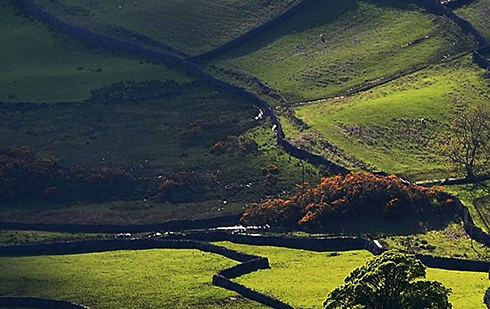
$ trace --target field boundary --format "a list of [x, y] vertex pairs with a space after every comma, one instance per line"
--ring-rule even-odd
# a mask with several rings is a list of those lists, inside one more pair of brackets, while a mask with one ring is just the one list
[[313, 1], [310, 0], [303, 0], [298, 3], [287, 11], [280, 15], [251, 30], [232, 40], [214, 49], [195, 56], [190, 57], [186, 58], [187, 61], [194, 62], [200, 62], [223, 54], [247, 42], [254, 38], [254, 37], [267, 31], [278, 25], [291, 17], [303, 9]]

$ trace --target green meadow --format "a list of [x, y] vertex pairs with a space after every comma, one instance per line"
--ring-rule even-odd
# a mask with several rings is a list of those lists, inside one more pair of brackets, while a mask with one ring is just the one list
[[[308, 144], [308, 135], [316, 135], [342, 149], [349, 155], [367, 163], [375, 170], [382, 170], [397, 174], [412, 180], [436, 179], [443, 177], [456, 176], [456, 172], [446, 166], [444, 159], [432, 151], [432, 143], [438, 134], [445, 131], [444, 125], [460, 110], [467, 104], [487, 104], [490, 93], [488, 83], [483, 77], [484, 71], [471, 62], [470, 56], [430, 67], [369, 90], [352, 96], [345, 96], [294, 106], [295, 115], [303, 120], [311, 128], [300, 132], [289, 126], [289, 135], [306, 147], [315, 147]], [[317, 142], [315, 151], [323, 153], [329, 151]]]
[[[236, 250], [268, 257], [272, 269], [261, 270], [239, 277], [236, 281], [273, 296], [297, 308], [323, 308], [322, 304], [328, 293], [342, 283], [345, 278], [351, 271], [365, 263], [373, 255], [367, 251], [327, 252], [319, 252], [264, 246], [258, 246], [242, 245], [223, 242], [219, 244]], [[487, 274], [475, 272], [448, 271], [428, 268], [427, 273], [427, 279], [440, 281], [445, 285], [453, 289], [453, 294], [449, 297], [454, 309], [472, 308], [470, 309], [484, 308], [481, 299], [488, 285]]]
[[445, 257], [450, 257], [475, 260], [483, 260], [487, 259], [490, 253], [489, 249], [474, 241], [464, 231], [462, 222], [458, 223], [454, 222], [441, 229], [436, 229], [428, 230], [423, 233], [418, 233], [395, 235], [390, 236], [380, 235], [383, 243], [391, 249], [403, 250], [408, 252], [426, 254]]
[[448, 186], [445, 190], [459, 197], [464, 204], [468, 207], [473, 220], [477, 226], [481, 228], [488, 233], [490, 230], [490, 205], [489, 201], [490, 193], [488, 186], [489, 185], [488, 181], [481, 183], [464, 185], [460, 185]]
[[2, 72], [0, 79], [0, 102], [53, 102], [82, 101], [90, 98], [92, 90], [111, 85], [116, 82], [131, 80], [138, 82], [156, 79], [164, 81], [169, 80], [180, 82], [190, 82], [192, 78], [178, 71], [170, 69], [163, 65], [157, 65], [123, 54], [115, 54], [97, 47], [88, 45], [52, 31], [42, 23], [15, 15], [16, 8], [3, 4], [0, 8], [0, 42], [3, 47], [0, 51], [0, 65]]
[[161, 249], [157, 250], [124, 251], [71, 255], [0, 258], [1, 279], [0, 294], [8, 296], [34, 296], [68, 300], [88, 306], [95, 309], [128, 308], [231, 308], [243, 309], [250, 308], [266, 308], [261, 304], [245, 299], [234, 293], [211, 284], [212, 277], [218, 270], [235, 265], [235, 262], [219, 255], [207, 253], [196, 250], [182, 250]]
[[237, 2], [232, 0], [219, 1], [207, 0], [194, 1], [170, 0], [163, 1], [151, 0], [131, 1], [109, 0], [104, 2], [85, 0], [53, 1], [40, 0], [39, 5], [70, 23], [76, 24], [95, 31], [127, 40], [134, 40], [139, 43], [153, 48], [183, 56], [193, 56], [213, 49], [227, 42], [285, 12], [300, 0], [251, 1], [251, 0]]
[[[263, 308], [260, 304], [242, 298], [233, 293], [210, 284], [212, 276], [218, 270], [231, 266], [237, 263], [218, 255], [206, 253], [195, 250], [164, 250], [121, 251], [73, 255], [0, 258], [0, 264], [4, 270], [1, 274], [0, 295], [25, 295], [70, 300], [95, 308], [186, 308], [190, 307], [207, 308]], [[262, 270], [234, 279], [239, 283], [273, 296], [297, 308], [322, 308], [322, 304], [328, 293], [343, 282], [344, 278], [354, 269], [365, 263], [372, 255], [366, 251], [332, 252], [318, 252], [263, 246], [240, 245], [225, 242], [220, 244], [240, 251], [267, 256], [271, 265], [271, 269]], [[488, 284], [484, 273], [451, 271], [428, 269], [427, 279], [440, 281], [454, 291], [449, 298], [455, 308], [482, 308], [481, 298]]]
[[459, 54], [468, 50], [473, 46], [471, 39], [454, 24], [447, 19], [429, 14], [419, 7], [390, 0], [376, 1], [327, 1], [313, 1], [306, 9], [286, 22], [259, 36], [255, 39], [211, 61], [210, 70], [221, 77], [236, 82], [240, 82], [239, 74], [255, 76], [279, 92], [289, 102], [317, 99], [339, 95], [360, 89]]

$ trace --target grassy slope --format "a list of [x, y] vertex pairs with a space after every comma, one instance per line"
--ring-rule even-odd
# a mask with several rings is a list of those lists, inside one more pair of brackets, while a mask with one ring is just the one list
[[143, 308], [233, 308], [240, 309], [265, 307], [257, 303], [243, 299], [233, 300], [238, 294], [211, 285], [212, 275], [219, 270], [236, 264], [237, 263], [222, 256], [194, 250], [180, 250], [163, 249], [159, 250], [126, 251], [73, 255], [29, 257], [0, 258], [1, 279], [0, 295], [16, 296], [20, 295], [45, 297], [69, 300], [99, 309], [126, 308], [130, 309]]
[[[130, 39], [131, 35], [124, 35], [116, 29], [121, 29], [142, 35], [154, 41], [176, 48], [186, 55], [196, 55], [219, 46], [258, 26], [285, 11], [300, 0], [288, 0], [260, 1], [208, 0], [193, 1], [185, 0], [168, 0], [164, 1], [152, 0], [130, 1], [109, 0], [105, 2], [85, 0], [72, 0], [56, 1], [41, 0], [35, 1], [51, 12], [65, 20], [104, 33]], [[171, 47], [166, 50], [165, 46], [156, 46], [165, 51], [172, 51]]]
[[0, 34], [0, 64], [2, 71], [0, 78], [0, 102], [46, 102], [77, 101], [89, 99], [91, 90], [110, 85], [115, 82], [128, 80], [141, 81], [154, 79], [184, 82], [192, 80], [190, 77], [161, 65], [143, 62], [139, 59], [106, 51], [88, 47], [69, 38], [54, 33], [41, 23], [14, 15], [15, 11], [13, 7], [2, 5], [0, 9], [0, 26], [2, 30]]
[[[216, 176], [212, 189], [206, 192], [201, 202], [193, 204], [171, 205], [152, 199], [144, 201], [144, 191], [138, 201], [114, 202], [102, 205], [41, 205], [20, 206], [3, 205], [2, 218], [21, 219], [36, 213], [37, 220], [54, 221], [98, 222], [104, 220], [122, 223], [151, 221], [156, 222], [164, 220], [194, 217], [206, 217], [240, 212], [246, 204], [269, 195], [276, 195], [292, 189], [295, 183], [302, 181], [297, 160], [291, 158], [276, 146], [268, 123], [264, 120], [254, 121], [258, 110], [239, 98], [212, 90], [201, 84], [183, 85], [183, 94], [158, 100], [122, 103], [114, 105], [86, 104], [80, 107], [54, 106], [43, 108], [35, 108], [22, 112], [10, 110], [1, 110], [0, 140], [3, 145], [17, 146], [26, 145], [36, 147], [42, 155], [62, 159], [68, 164], [79, 164], [90, 167], [103, 166], [120, 167], [146, 179], [147, 194], [154, 197], [158, 186], [171, 173], [182, 171], [204, 173]], [[255, 153], [214, 155], [208, 151], [216, 142], [225, 140], [227, 136], [244, 134], [256, 140], [259, 145], [259, 151]], [[189, 124], [195, 121], [223, 115], [235, 118], [233, 125], [192, 136], [183, 136], [182, 132], [189, 130]], [[280, 171], [277, 184], [267, 184], [261, 169], [270, 164], [278, 165]], [[314, 184], [319, 180], [318, 170], [307, 166], [306, 179]]]
[[484, 248], [479, 244], [471, 239], [465, 232], [461, 223], [454, 223], [449, 225], [445, 229], [439, 230], [431, 230], [424, 233], [408, 235], [385, 237], [383, 239], [390, 248], [425, 254], [429, 254], [437, 256], [462, 258], [466, 259], [481, 260], [486, 258], [490, 252], [490, 248]]
[[[411, 179], [432, 179], [443, 176], [449, 176], [442, 159], [431, 153], [429, 143], [433, 133], [443, 130], [442, 124], [447, 122], [456, 110], [466, 103], [476, 104], [488, 102], [489, 92], [488, 84], [482, 77], [484, 71], [472, 63], [471, 58], [467, 57], [421, 71], [352, 97], [343, 97], [296, 107], [296, 114], [315, 130], [319, 131], [326, 139], [344, 149], [349, 153], [374, 166], [375, 168], [402, 175]], [[428, 121], [425, 126], [420, 121], [423, 117]]]
[[481, 228], [488, 233], [490, 230], [490, 203], [489, 196], [490, 198], [489, 182], [484, 183], [468, 185], [460, 185], [450, 186], [446, 188], [447, 191], [459, 197], [464, 204], [468, 207], [473, 220], [477, 226]]
[[[315, 1], [305, 10], [287, 22], [260, 36], [249, 43], [214, 60], [213, 63], [218, 66], [256, 76], [280, 92], [290, 101], [328, 97], [343, 93], [355, 86], [417, 66], [442, 59], [444, 55], [457, 53], [468, 48], [472, 45], [456, 26], [446, 19], [427, 14], [422, 9], [387, 0], [377, 1]], [[426, 36], [430, 37], [416, 44], [406, 45]], [[320, 33], [324, 36], [325, 42], [320, 41]]]
[[[269, 257], [271, 269], [263, 270], [239, 277], [237, 281], [257, 290], [273, 295], [283, 301], [287, 302], [296, 308], [322, 308], [322, 304], [329, 292], [342, 283], [345, 278], [351, 271], [365, 263], [372, 255], [367, 251], [351, 251], [334, 254], [327, 252], [318, 252], [262, 246], [239, 245], [225, 242], [220, 244], [237, 250]], [[453, 288], [453, 294], [449, 297], [454, 309], [471, 309], [484, 308], [481, 301], [488, 284], [484, 273], [449, 271], [429, 269], [427, 279], [440, 281], [448, 287]]]
[[[211, 173], [218, 177], [219, 187], [208, 193], [210, 199], [196, 204], [169, 205], [156, 201], [144, 201], [144, 193], [138, 201], [117, 201], [96, 205], [34, 205], [19, 207], [2, 205], [4, 219], [24, 219], [31, 217], [43, 221], [99, 222], [104, 221], [123, 223], [206, 217], [239, 212], [251, 201], [290, 190], [300, 180], [298, 163], [277, 147], [267, 121], [252, 121], [258, 112], [256, 108], [236, 97], [201, 84], [189, 84], [192, 78], [174, 70], [93, 48], [52, 33], [43, 24], [15, 15], [12, 7], [3, 5], [0, 9], [2, 29], [0, 40], [6, 48], [0, 51], [3, 73], [0, 79], [0, 101], [16, 102], [21, 101], [51, 102], [84, 100], [90, 98], [90, 91], [109, 86], [119, 81], [174, 80], [181, 83], [182, 94], [157, 100], [121, 103], [116, 105], [86, 104], [79, 106], [54, 106], [17, 111], [7, 108], [0, 110], [0, 141], [3, 146], [19, 146], [26, 145], [37, 148], [41, 155], [61, 159], [68, 164], [79, 164], [90, 167], [105, 165], [127, 169], [148, 180], [148, 194], [155, 193], [160, 182], [157, 178], [179, 171], [194, 171]], [[237, 134], [247, 134], [259, 143], [260, 151], [255, 154], [227, 154], [219, 156], [210, 154], [208, 149], [215, 143]], [[189, 124], [195, 121], [224, 115], [234, 117], [233, 125], [227, 129], [216, 129], [201, 135], [183, 137], [182, 132], [189, 129]], [[278, 164], [280, 171], [278, 184], [266, 184], [261, 169], [270, 164]], [[307, 180], [314, 183], [320, 179], [316, 169], [307, 167]]]
[[456, 10], [456, 13], [467, 19], [469, 21], [488, 39], [490, 38], [490, 29], [488, 26], [490, 22], [490, 1], [486, 0], [475, 0], [468, 5], [460, 8]]

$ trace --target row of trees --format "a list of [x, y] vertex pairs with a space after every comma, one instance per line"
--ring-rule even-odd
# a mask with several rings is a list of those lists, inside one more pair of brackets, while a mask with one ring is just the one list
[[299, 186], [296, 193], [289, 199], [276, 199], [253, 205], [242, 215], [241, 222], [246, 225], [259, 225], [268, 224], [273, 226], [304, 227], [310, 227], [327, 226], [329, 222], [362, 217], [367, 218], [396, 220], [409, 215], [421, 215], [425, 213], [441, 213], [454, 210], [450, 207], [454, 201], [447, 198], [447, 194], [437, 187], [427, 188], [406, 182], [395, 176], [383, 176], [366, 173], [352, 173], [345, 176], [340, 175], [323, 179], [316, 187], [311, 188], [306, 184]]

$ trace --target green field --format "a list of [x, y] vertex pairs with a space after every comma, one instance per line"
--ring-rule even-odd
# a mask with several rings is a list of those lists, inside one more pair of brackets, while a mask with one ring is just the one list
[[[17, 146], [27, 145], [36, 148], [41, 155], [60, 160], [65, 165], [77, 164], [93, 168], [106, 166], [120, 168], [130, 172], [140, 179], [140, 187], [137, 194], [129, 201], [114, 201], [99, 205], [78, 203], [38, 205], [34, 200], [29, 205], [3, 204], [1, 219], [26, 220], [35, 215], [36, 220], [48, 222], [108, 222], [128, 223], [159, 222], [174, 219], [208, 217], [241, 212], [247, 204], [258, 200], [267, 195], [276, 195], [294, 189], [294, 184], [301, 181], [301, 168], [297, 159], [293, 159], [275, 145], [269, 125], [265, 120], [253, 120], [259, 111], [238, 97], [212, 90], [201, 83], [177, 85], [182, 93], [161, 99], [135, 102], [129, 101], [112, 105], [96, 103], [89, 103], [78, 106], [58, 106], [36, 107], [20, 111], [6, 108], [0, 111], [0, 141], [2, 145]], [[180, 174], [195, 182], [204, 183], [194, 189], [194, 199], [182, 195], [181, 203], [171, 204], [157, 198], [158, 187], [167, 179]], [[246, 136], [257, 143], [257, 150], [245, 152], [231, 150], [222, 154], [211, 153], [210, 149], [215, 143], [227, 140], [228, 136]], [[305, 164], [305, 178], [314, 184], [321, 178], [317, 169]], [[278, 166], [278, 173], [271, 183], [262, 169], [271, 164]], [[221, 117], [222, 123], [215, 122], [213, 117]]]
[[237, 294], [212, 285], [211, 281], [213, 274], [219, 270], [236, 264], [237, 263], [219, 255], [207, 253], [196, 250], [178, 250], [163, 249], [159, 250], [125, 251], [72, 255], [0, 258], [1, 279], [0, 294], [7, 296], [34, 296], [68, 300], [97, 309], [125, 308], [129, 309], [144, 308], [233, 308], [239, 309], [252, 308], [266, 308], [260, 304], [241, 298]]
[[[96, 308], [188, 308], [188, 306], [202, 308], [263, 308], [259, 304], [239, 297], [235, 294], [211, 285], [211, 277], [217, 270], [232, 266], [236, 263], [223, 257], [194, 250], [164, 250], [122, 251], [74, 255], [0, 258], [2, 268], [0, 294], [12, 296], [17, 295], [25, 295], [69, 300]], [[372, 255], [366, 251], [356, 251], [329, 253], [261, 246], [240, 245], [229, 243], [219, 243], [228, 247], [250, 253], [268, 256], [272, 269], [262, 270], [234, 279], [249, 287], [273, 296], [297, 308], [322, 308], [322, 304], [328, 292], [338, 286], [351, 271], [366, 262]], [[428, 269], [428, 279], [440, 281], [454, 290], [450, 298], [454, 309], [463, 308], [473, 309], [482, 308], [481, 298], [487, 286], [486, 275], [481, 273], [435, 270]]]
[[183, 56], [196, 55], [213, 49], [235, 38], [286, 11], [299, 0], [254, 1], [250, 0], [237, 2], [232, 0], [219, 1], [213, 0], [186, 1], [176, 0], [156, 1], [158, 0], [120, 1], [112, 0], [101, 2], [96, 2], [88, 0], [72, 0], [56, 1], [40, 0], [36, 1], [45, 9], [68, 22], [105, 34], [147, 45], [149, 47]]
[[0, 9], [0, 26], [3, 30], [0, 34], [0, 44], [5, 47], [0, 50], [0, 65], [2, 72], [0, 79], [0, 102], [49, 102], [82, 101], [89, 98], [92, 90], [108, 86], [116, 82], [132, 80], [138, 82], [155, 79], [162, 80], [174, 80], [178, 82], [190, 82], [192, 78], [178, 71], [172, 70], [163, 65], [157, 65], [126, 55], [113, 53], [94, 46], [87, 45], [51, 31], [42, 23], [15, 15], [15, 8], [2, 5]]
[[[254, 246], [233, 244], [224, 242], [218, 244], [237, 250], [249, 253], [268, 257], [271, 265], [271, 269], [258, 271], [240, 277], [235, 280], [249, 287], [274, 296], [296, 308], [323, 308], [322, 304], [329, 292], [342, 283], [345, 278], [351, 271], [365, 263], [373, 255], [367, 251], [327, 252], [319, 252], [263, 246]], [[485, 308], [481, 300], [488, 285], [486, 273], [450, 271], [432, 269], [428, 269], [427, 279], [441, 281], [445, 285], [453, 289], [453, 294], [449, 297], [454, 309], [470, 309]]]
[[473, 24], [478, 31], [480, 31], [488, 40], [490, 37], [490, 28], [487, 26], [490, 22], [490, 11], [489, 9], [490, 5], [490, 1], [486, 0], [474, 0], [476, 1], [471, 1], [468, 5], [460, 7], [454, 11]]
[[424, 233], [392, 236], [381, 236], [386, 245], [391, 249], [404, 250], [408, 252], [426, 254], [437, 256], [477, 260], [486, 260], [490, 253], [490, 248], [485, 247], [470, 238], [464, 230], [462, 222], [458, 223], [453, 223], [442, 229], [434, 230], [429, 230]]
[[[8, 103], [0, 108], [0, 146], [33, 146], [39, 155], [57, 160], [67, 168], [80, 164], [88, 168], [114, 167], [129, 172], [139, 181], [130, 198], [119, 200], [117, 194], [102, 202], [78, 200], [50, 203], [33, 200], [27, 202], [1, 201], [0, 221], [138, 224], [213, 217], [242, 212], [252, 203], [278, 197], [286, 199], [303, 179], [313, 186], [330, 171], [301, 162], [278, 147], [268, 120], [256, 118], [259, 109], [240, 97], [204, 83], [176, 68], [113, 52], [56, 33], [41, 22], [17, 14], [14, 6], [0, 5], [0, 68], [0, 102]], [[271, 102], [282, 120], [287, 137], [296, 145], [322, 155], [355, 170], [384, 170], [411, 180], [426, 180], [459, 175], [432, 148], [436, 135], [445, 132], [449, 120], [468, 104], [488, 104], [490, 89], [483, 70], [471, 62], [470, 51], [476, 47], [474, 39], [445, 17], [436, 16], [413, 4], [390, 0], [312, 1], [303, 11], [241, 46], [203, 64], [203, 69], [222, 79], [251, 90]], [[192, 250], [165, 249], [50, 256], [0, 258], [0, 296], [21, 295], [71, 300], [95, 309], [130, 308], [215, 308], [246, 309], [267, 307], [211, 284], [213, 273], [238, 263], [218, 255]], [[185, 57], [212, 50], [288, 10], [300, 0], [249, 0], [153, 1], [35, 0], [40, 5], [63, 20], [115, 38], [138, 43], [144, 47]], [[260, 270], [234, 280], [299, 308], [321, 308], [326, 296], [353, 270], [373, 256], [367, 251], [321, 252], [219, 242], [222, 246], [270, 258], [271, 269]], [[457, 220], [435, 230], [419, 231], [428, 227], [416, 221], [394, 227], [388, 222], [350, 222], [331, 227], [330, 234], [360, 234], [370, 231], [392, 248], [437, 255], [474, 259], [487, 258], [488, 249], [470, 240]], [[450, 298], [455, 309], [483, 309], [482, 298], [488, 285], [488, 274], [428, 269], [428, 279], [437, 280], [454, 290]], [[490, 211], [487, 185], [446, 187], [467, 204], [477, 225], [490, 231]], [[31, 231], [0, 231], [0, 244], [12, 244], [90, 238], [98, 235], [54, 233]], [[488, 37], [488, 0], [477, 0], [457, 10]], [[161, 192], [165, 179], [190, 183], [188, 190], [166, 195]], [[15, 105], [19, 102], [51, 103], [40, 105]], [[418, 230], [404, 231], [417, 224]], [[80, 102], [75, 104], [59, 104], [55, 102]]]
[[490, 230], [490, 205], [489, 200], [490, 192], [488, 187], [489, 183], [487, 182], [475, 184], [449, 186], [445, 189], [449, 192], [459, 197], [463, 203], [467, 206], [469, 210], [473, 220], [477, 226], [481, 228], [488, 233]]
[[[287, 22], [259, 36], [254, 40], [212, 61], [212, 71], [222, 78], [236, 78], [239, 73], [257, 77], [274, 89], [278, 90], [288, 102], [330, 97], [353, 91], [357, 88], [375, 84], [386, 78], [436, 62], [470, 49], [473, 44], [470, 37], [462, 33], [458, 27], [447, 19], [429, 14], [419, 7], [388, 0], [378, 1], [357, 1], [353, 0], [340, 2], [333, 1], [314, 1], [303, 11]], [[324, 43], [319, 36], [323, 35]]]
[[[450, 171], [441, 157], [431, 151], [431, 143], [439, 132], [445, 131], [444, 126], [456, 112], [468, 104], [487, 104], [490, 93], [487, 82], [482, 76], [484, 71], [471, 62], [469, 56], [414, 73], [373, 89], [353, 96], [341, 97], [298, 106], [294, 108], [297, 117], [301, 118], [311, 129], [301, 132], [286, 132], [294, 139], [311, 148], [306, 137], [315, 133], [344, 150], [350, 155], [370, 164], [376, 170], [384, 170], [390, 173], [395, 173], [412, 180], [423, 180], [454, 176], [454, 172]], [[317, 143], [315, 151], [324, 153], [328, 150]], [[423, 124], [420, 119], [426, 119]], [[457, 80], [451, 76], [458, 76]]]

